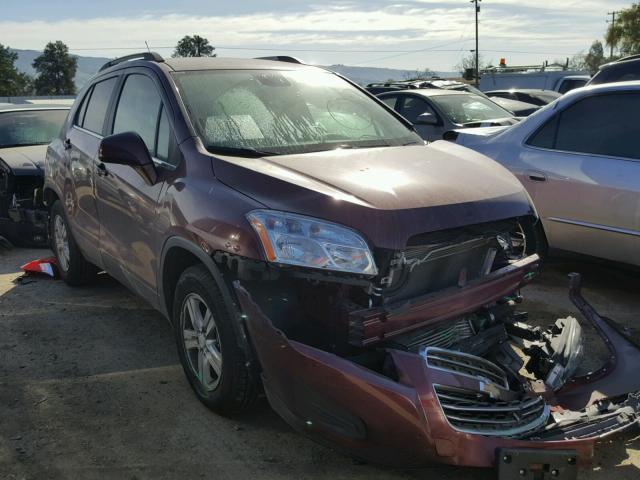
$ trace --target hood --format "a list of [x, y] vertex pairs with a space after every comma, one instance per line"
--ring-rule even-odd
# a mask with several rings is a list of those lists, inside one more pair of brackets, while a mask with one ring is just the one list
[[4, 148], [0, 148], [0, 158], [11, 170], [13, 174], [17, 176], [30, 175], [43, 175], [44, 169], [44, 162], [48, 145], [37, 145], [35, 146], [14, 147]]
[[459, 145], [467, 146], [474, 145], [485, 142], [489, 139], [509, 129], [509, 126], [494, 126], [492, 127], [487, 127], [467, 129], [457, 129], [445, 133], [444, 138], [447, 140], [454, 141]]
[[295, 155], [288, 155], [263, 158], [215, 157], [214, 171], [219, 180], [270, 208], [323, 218], [357, 229], [377, 246], [397, 249], [405, 246], [409, 237], [423, 233], [529, 214], [533, 212], [529, 199], [518, 180], [502, 166], [480, 154], [448, 142], [439, 141], [428, 145], [366, 149], [350, 149]]
[[466, 128], [464, 129], [473, 128], [495, 127], [497, 126], [501, 127], [515, 125], [522, 119], [518, 117], [505, 117], [507, 118], [502, 118], [487, 120], [466, 123], [460, 126], [460, 128]]
[[513, 113], [517, 116], [527, 116], [538, 110], [541, 107], [530, 103], [499, 97], [490, 97], [490, 100], [499, 105], [503, 108]]

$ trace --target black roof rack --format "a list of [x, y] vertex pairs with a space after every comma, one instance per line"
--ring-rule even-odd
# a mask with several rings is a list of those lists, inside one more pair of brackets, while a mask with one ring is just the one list
[[640, 59], [640, 54], [636, 54], [634, 55], [630, 55], [616, 60], [615, 62], [624, 62], [624, 61]]
[[144, 60], [159, 62], [164, 62], [164, 58], [159, 54], [155, 52], [142, 52], [121, 57], [117, 58], [106, 63], [101, 67], [99, 71], [102, 71], [106, 69], [126, 61], [135, 60], [139, 59]]
[[258, 57], [254, 59], [259, 60], [267, 60], [285, 62], [290, 63], [303, 64], [305, 63], [301, 60], [295, 57], [283, 55], [277, 55], [279, 56], [274, 56]]

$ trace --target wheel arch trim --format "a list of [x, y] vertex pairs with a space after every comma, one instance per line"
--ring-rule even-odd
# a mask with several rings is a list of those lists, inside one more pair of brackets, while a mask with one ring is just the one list
[[255, 357], [252, 350], [240, 309], [239, 303], [236, 299], [222, 273], [211, 256], [189, 240], [179, 236], [174, 236], [167, 239], [162, 249], [160, 267], [157, 274], [158, 278], [157, 283], [158, 303], [164, 316], [172, 323], [171, 314], [168, 307], [168, 300], [165, 294], [165, 274], [166, 260], [170, 251], [177, 248], [185, 251], [195, 256], [207, 269], [216, 283], [226, 303], [228, 308], [231, 308], [230, 316], [234, 319], [233, 326], [238, 341], [238, 345], [251, 361], [253, 363]]

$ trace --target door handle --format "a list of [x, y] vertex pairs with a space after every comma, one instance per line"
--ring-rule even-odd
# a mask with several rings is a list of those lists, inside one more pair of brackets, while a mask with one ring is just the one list
[[545, 182], [547, 179], [546, 175], [544, 173], [537, 171], [532, 171], [530, 170], [526, 172], [526, 173], [529, 179], [533, 181], [541, 182]]
[[70, 139], [68, 138], [67, 137], [64, 141], [64, 149], [66, 150], [70, 150], [72, 148], [72, 144]]
[[104, 177], [108, 175], [108, 171], [105, 164], [104, 163], [101, 163], [97, 164], [96, 172], [98, 176], [100, 176]]

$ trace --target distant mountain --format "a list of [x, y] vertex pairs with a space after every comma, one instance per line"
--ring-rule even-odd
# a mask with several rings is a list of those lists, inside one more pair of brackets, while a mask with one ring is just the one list
[[[349, 66], [345, 65], [333, 65], [325, 67], [348, 78], [354, 82], [364, 86], [370, 83], [381, 83], [390, 80], [403, 80], [417, 77], [424, 73], [416, 70], [405, 70], [385, 68]], [[444, 78], [460, 77], [459, 72], [433, 72], [434, 75]]]
[[[404, 80], [410, 78], [416, 77], [420, 72], [413, 70], [407, 70], [384, 68], [351, 66], [345, 65], [338, 64], [325, 67], [338, 73], [363, 86], [372, 83], [384, 82], [388, 80]], [[78, 90], [98, 71], [100, 67], [111, 59], [100, 57], [95, 57], [75, 56], [78, 59], [76, 75], [74, 80]], [[18, 54], [18, 59], [15, 64], [18, 70], [33, 76], [35, 72], [32, 66], [33, 60], [43, 52], [38, 51], [11, 49]], [[456, 72], [434, 72], [435, 75], [445, 78], [456, 77], [460, 75]]]
[[[76, 75], [74, 79], [77, 89], [80, 89], [84, 84], [90, 78], [98, 71], [101, 66], [110, 60], [109, 58], [75, 56], [78, 58]], [[34, 59], [42, 53], [42, 51], [10, 49], [18, 54], [18, 58], [15, 64], [17, 69], [32, 76], [36, 73], [32, 66]]]

